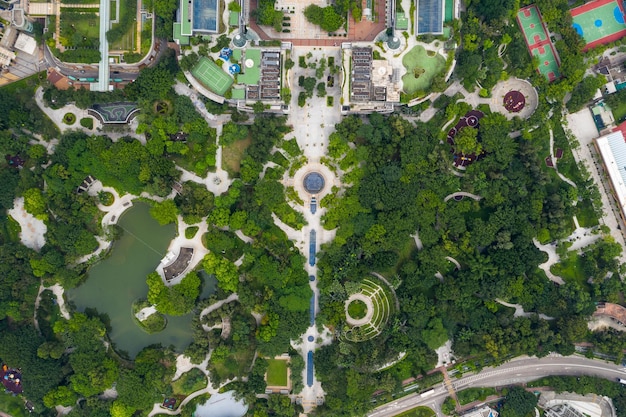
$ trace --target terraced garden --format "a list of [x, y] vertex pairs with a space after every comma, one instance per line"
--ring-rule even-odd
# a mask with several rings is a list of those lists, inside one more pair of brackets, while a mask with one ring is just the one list
[[362, 324], [351, 325], [351, 328], [344, 333], [344, 337], [349, 341], [358, 342], [367, 340], [377, 336], [382, 330], [386, 324], [394, 308], [386, 289], [380, 284], [366, 277], [360, 284], [361, 288], [360, 292], [351, 296], [348, 300], [348, 305], [353, 304], [355, 299], [362, 299], [363, 296], [371, 302], [371, 306], [368, 306], [368, 312], [369, 320]]

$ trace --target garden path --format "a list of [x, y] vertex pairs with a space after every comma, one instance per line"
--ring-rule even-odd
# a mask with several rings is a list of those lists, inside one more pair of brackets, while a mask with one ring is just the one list
[[458, 196], [467, 197], [472, 199], [476, 201], [479, 201], [483, 198], [479, 195], [478, 195], [467, 192], [459, 191], [461, 192], [457, 192], [450, 194], [444, 198], [444, 202], [446, 202]]
[[499, 299], [495, 299], [496, 302], [507, 307], [514, 308], [515, 310], [514, 317], [530, 317], [534, 315], [538, 315], [541, 319], [548, 320], [554, 320], [554, 318], [543, 314], [539, 314], [532, 312], [525, 312], [522, 305], [518, 304], [512, 304]]
[[604, 174], [603, 168], [597, 162], [593, 148], [593, 140], [597, 135], [597, 131], [591, 114], [586, 108], [576, 113], [566, 115], [568, 126], [574, 136], [579, 142], [580, 146], [576, 147], [572, 147], [574, 158], [579, 166], [584, 166], [587, 168], [599, 190], [602, 204], [604, 208], [603, 215], [600, 219], [601, 224], [608, 226], [611, 235], [617, 243], [622, 246], [622, 252], [618, 258], [619, 263], [626, 263], [626, 244], [623, 232], [626, 229], [620, 218], [619, 210], [615, 205], [614, 200], [611, 196], [611, 192], [603, 178]]
[[569, 179], [559, 172], [558, 167], [558, 161], [556, 157], [555, 158], [554, 147], [554, 137], [553, 130], [551, 129], [549, 130], [550, 138], [550, 156], [557, 174], [561, 180], [565, 182], [575, 188], [577, 188], [577, 186], [573, 181]]
[[46, 244], [45, 235], [47, 231], [47, 227], [43, 221], [36, 218], [31, 214], [27, 212], [24, 206], [24, 197], [17, 197], [14, 201], [13, 207], [7, 213], [16, 221], [18, 222], [21, 228], [19, 235], [21, 243], [26, 246], [37, 251], [38, 251]]
[[558, 263], [560, 258], [556, 252], [556, 248], [555, 244], [543, 245], [534, 237], [533, 243], [538, 249], [544, 252], [548, 255], [548, 260], [542, 264], [538, 265], [540, 269], [542, 269], [550, 280], [560, 285], [565, 284], [564, 280], [560, 277], [555, 275], [550, 271], [550, 267], [555, 264]]

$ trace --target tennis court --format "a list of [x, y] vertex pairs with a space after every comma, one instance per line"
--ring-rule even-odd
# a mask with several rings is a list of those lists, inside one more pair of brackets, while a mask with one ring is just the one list
[[191, 71], [192, 75], [208, 88], [217, 94], [223, 95], [233, 83], [233, 79], [212, 61], [206, 57], [202, 57], [196, 66]]
[[540, 14], [539, 10], [534, 4], [523, 8], [518, 11], [517, 16], [518, 23], [524, 35], [530, 55], [539, 59], [538, 71], [550, 81], [552, 81], [560, 77], [558, 56], [551, 41], [547, 30]]
[[580, 36], [585, 40], [586, 44], [585, 49], [616, 41], [626, 35], [626, 26], [622, 1], [612, 0], [597, 0], [575, 8], [570, 11], [573, 18], [573, 26]]

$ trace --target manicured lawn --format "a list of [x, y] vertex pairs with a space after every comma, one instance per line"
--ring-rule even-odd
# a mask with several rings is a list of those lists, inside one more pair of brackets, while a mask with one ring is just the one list
[[[137, 5], [136, 1], [132, 0], [127, 1], [121, 0], [117, 0], [119, 2], [119, 15], [117, 20], [121, 22], [128, 19], [134, 22], [128, 25], [128, 28], [123, 36], [118, 40], [109, 46], [110, 50], [116, 50], [135, 51], [136, 34], [136, 18], [135, 18], [137, 11], [136, 7]], [[116, 1], [111, 1], [111, 20], [115, 15], [116, 6]], [[121, 23], [115, 23], [112, 26], [113, 29]]]
[[566, 281], [576, 281], [584, 286], [586, 283], [588, 277], [585, 276], [583, 271], [582, 260], [576, 252], [568, 252], [567, 258], [561, 259], [561, 261], [550, 268], [551, 272], [561, 277]]
[[445, 68], [445, 60], [441, 55], [437, 54], [433, 55], [427, 51], [423, 47], [418, 45], [411, 49], [403, 58], [403, 64], [407, 70], [407, 74], [402, 77], [403, 85], [403, 89], [407, 94], [411, 94], [417, 91], [425, 91], [430, 87], [432, 80], [435, 76]]
[[619, 105], [612, 107], [612, 111], [615, 121], [618, 122], [623, 121], [624, 118], [626, 118], [626, 102], [620, 102]]
[[273, 359], [268, 359], [267, 378], [267, 382], [268, 386], [287, 386], [288, 380], [288, 371], [287, 373], [288, 364], [287, 360]]
[[366, 316], [367, 311], [367, 307], [365, 303], [363, 301], [359, 300], [353, 300], [348, 306], [348, 315], [354, 319], [360, 319]]
[[202, 371], [197, 368], [194, 368], [189, 371], [185, 373], [178, 379], [171, 384], [174, 395], [188, 395], [194, 392], [204, 388], [207, 386], [207, 379], [205, 375]]
[[61, 16], [61, 43], [66, 46], [72, 46], [76, 47], [87, 46], [97, 47], [99, 40], [99, 17], [94, 13], [63, 12]]
[[435, 413], [431, 408], [423, 406], [421, 406], [414, 409], [405, 412], [401, 414], [397, 415], [397, 417], [431, 417], [435, 416]]
[[245, 150], [249, 147], [251, 143], [251, 139], [248, 139], [237, 141], [223, 148], [222, 154], [223, 168], [230, 173], [240, 173], [240, 164]]
[[595, 214], [592, 203], [589, 199], [585, 199], [577, 204], [576, 209], [576, 214], [580, 227], [591, 227], [596, 226], [599, 224], [597, 216]]

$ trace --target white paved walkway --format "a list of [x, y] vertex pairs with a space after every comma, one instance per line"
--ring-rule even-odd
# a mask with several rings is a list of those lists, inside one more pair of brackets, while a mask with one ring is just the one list
[[109, 67], [109, 58], [108, 54], [109, 48], [108, 42], [106, 34], [110, 27], [110, 0], [100, 0], [100, 13], [99, 36], [101, 58], [99, 66], [98, 91], [104, 92], [108, 91], [109, 87], [110, 68]]
[[603, 179], [604, 173], [602, 168], [597, 161], [597, 156], [593, 147], [593, 139], [599, 136], [594, 123], [590, 112], [586, 108], [576, 113], [566, 115], [569, 128], [574, 136], [579, 142], [580, 146], [572, 149], [574, 157], [579, 166], [582, 165], [586, 167], [599, 190], [603, 207], [603, 215], [600, 219], [600, 223], [609, 227], [611, 236], [622, 246], [622, 254], [618, 259], [620, 263], [626, 263], [626, 243], [623, 232], [626, 228], [622, 222], [614, 202], [607, 185]]
[[19, 223], [21, 230], [19, 234], [20, 240], [23, 245], [32, 249], [38, 251], [46, 244], [45, 235], [47, 231], [47, 226], [43, 221], [36, 218], [31, 214], [27, 212], [24, 206], [24, 198], [22, 197], [15, 198], [13, 208], [9, 209], [8, 213], [13, 219]]

